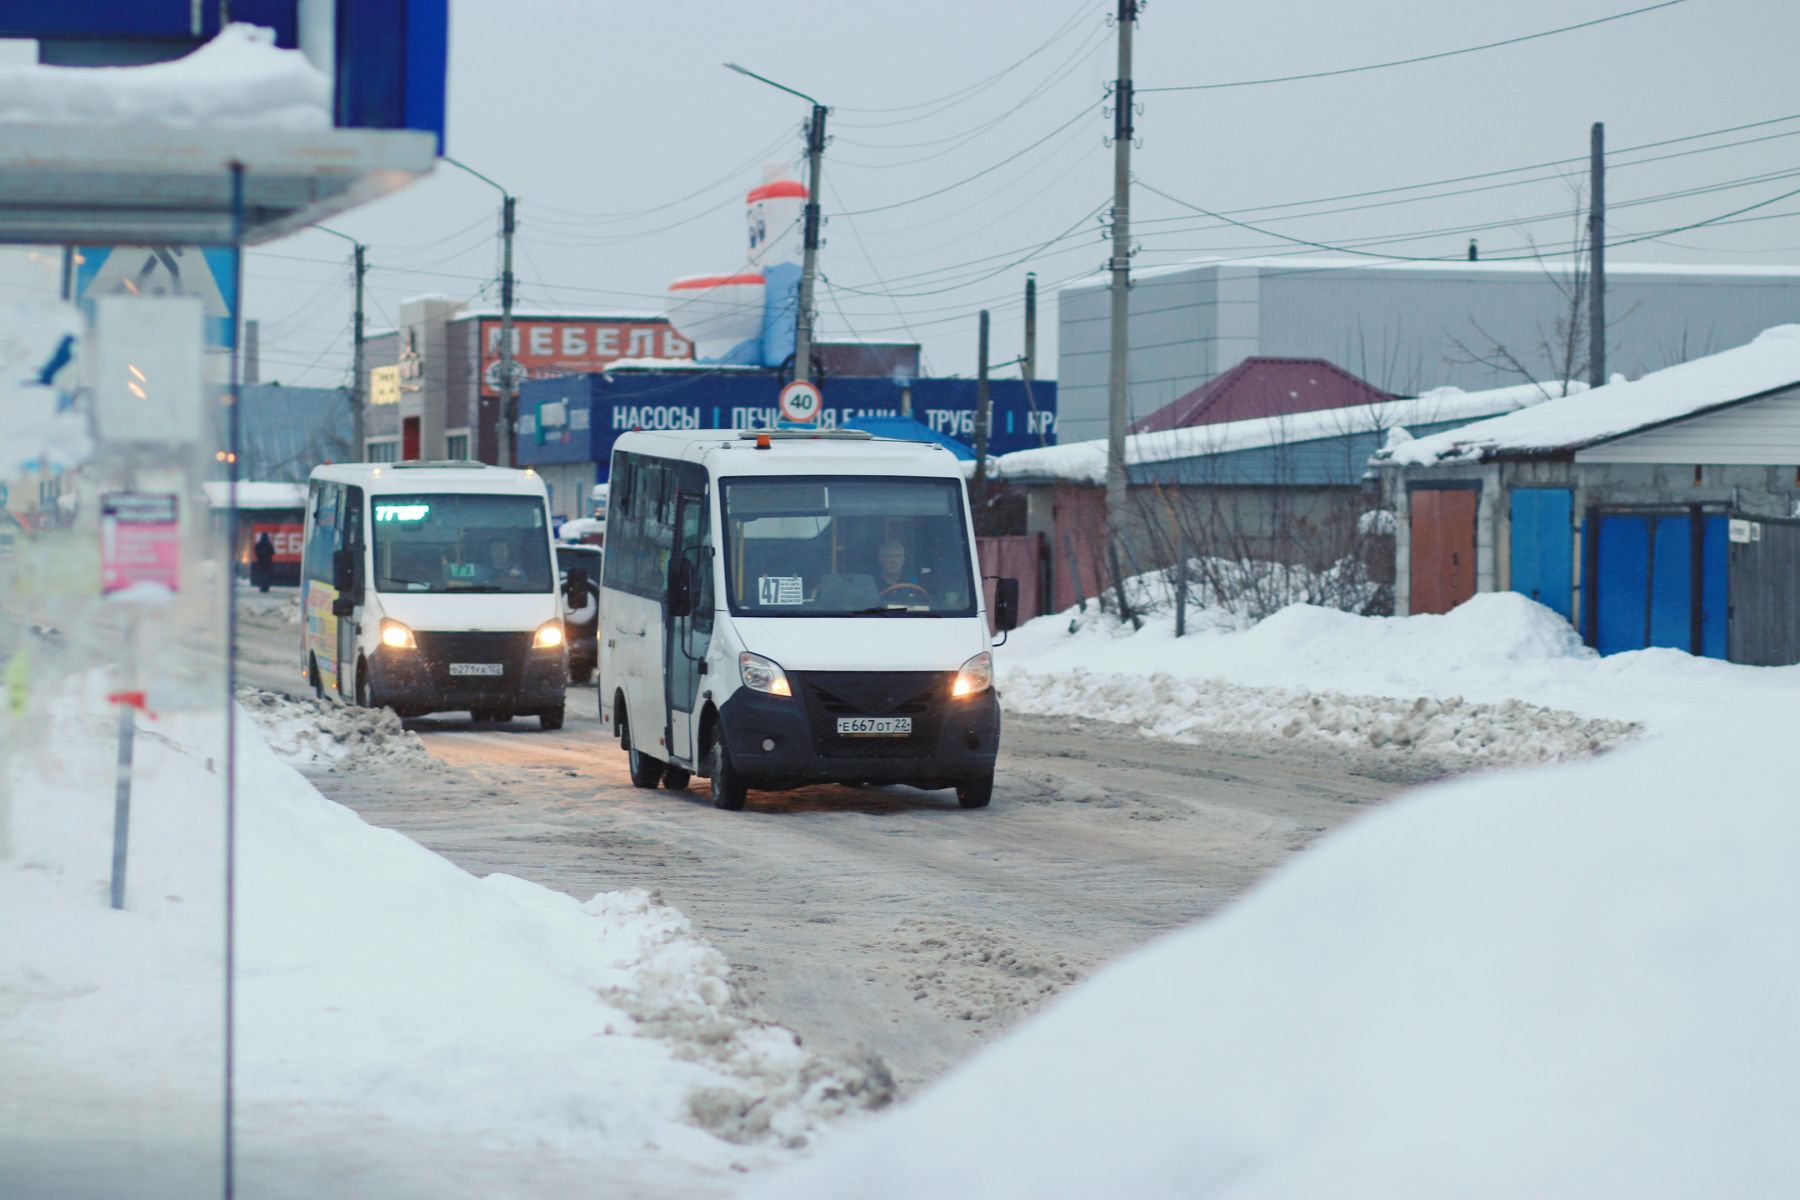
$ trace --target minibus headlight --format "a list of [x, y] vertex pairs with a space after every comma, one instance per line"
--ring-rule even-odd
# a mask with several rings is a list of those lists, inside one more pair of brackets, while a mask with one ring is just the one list
[[744, 686], [752, 690], [776, 696], [791, 696], [792, 692], [787, 678], [782, 668], [770, 659], [748, 652], [744, 652], [739, 655], [740, 675]]
[[380, 625], [380, 640], [383, 646], [394, 649], [416, 649], [416, 640], [412, 630], [407, 626], [390, 618], [384, 618]]
[[991, 653], [983, 652], [966, 661], [958, 671], [952, 686], [952, 698], [964, 698], [984, 692], [991, 688], [993, 675]]
[[539, 627], [534, 636], [533, 645], [535, 649], [554, 649], [560, 647], [564, 641], [564, 634], [561, 621], [557, 619], [546, 623]]

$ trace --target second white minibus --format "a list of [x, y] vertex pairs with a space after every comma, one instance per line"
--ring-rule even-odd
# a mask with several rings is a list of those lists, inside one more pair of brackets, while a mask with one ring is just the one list
[[333, 695], [357, 705], [391, 707], [401, 716], [467, 709], [476, 720], [507, 721], [518, 715], [536, 715], [546, 730], [563, 726], [567, 661], [546, 489], [532, 472], [495, 468], [474, 462], [321, 465], [311, 473], [303, 550], [301, 670], [319, 696]]
[[[632, 781], [639, 787], [684, 787], [695, 773], [708, 778], [716, 806], [741, 810], [748, 789], [785, 789], [812, 783], [902, 783], [929, 789], [954, 788], [963, 808], [985, 807], [991, 799], [1001, 726], [984, 595], [961, 468], [945, 448], [851, 432], [711, 431], [624, 433], [614, 447], [600, 620], [600, 717], [627, 750]], [[1017, 582], [1002, 579], [995, 590], [995, 626], [1006, 631], [1016, 622]]]

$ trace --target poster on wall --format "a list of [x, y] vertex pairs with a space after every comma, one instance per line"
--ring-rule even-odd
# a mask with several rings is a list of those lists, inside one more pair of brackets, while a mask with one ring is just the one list
[[113, 492], [102, 495], [100, 532], [101, 536], [102, 593], [108, 599], [128, 601], [161, 600], [173, 597], [179, 589], [180, 532], [178, 498], [170, 493]]

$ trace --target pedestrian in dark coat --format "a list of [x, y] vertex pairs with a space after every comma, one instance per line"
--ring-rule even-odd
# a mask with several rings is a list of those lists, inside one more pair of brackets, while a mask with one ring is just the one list
[[275, 555], [275, 549], [269, 534], [265, 531], [258, 536], [253, 548], [253, 564], [251, 570], [251, 583], [265, 593], [269, 591], [272, 580], [272, 566]]

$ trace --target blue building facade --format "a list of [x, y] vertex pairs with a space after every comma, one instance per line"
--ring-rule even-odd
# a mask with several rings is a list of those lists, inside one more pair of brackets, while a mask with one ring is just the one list
[[[774, 428], [777, 422], [777, 400], [784, 377], [770, 371], [622, 371], [525, 382], [520, 395], [519, 465], [543, 469], [591, 465], [590, 482], [606, 482], [613, 443], [620, 434], [634, 429]], [[1054, 382], [990, 381], [990, 454], [1056, 444], [1056, 386]], [[919, 378], [909, 383], [911, 416], [931, 430], [969, 446], [974, 443], [977, 384], [976, 380]], [[823, 381], [822, 428], [837, 428], [859, 418], [901, 416], [903, 401], [902, 385], [887, 377], [842, 377]]]

